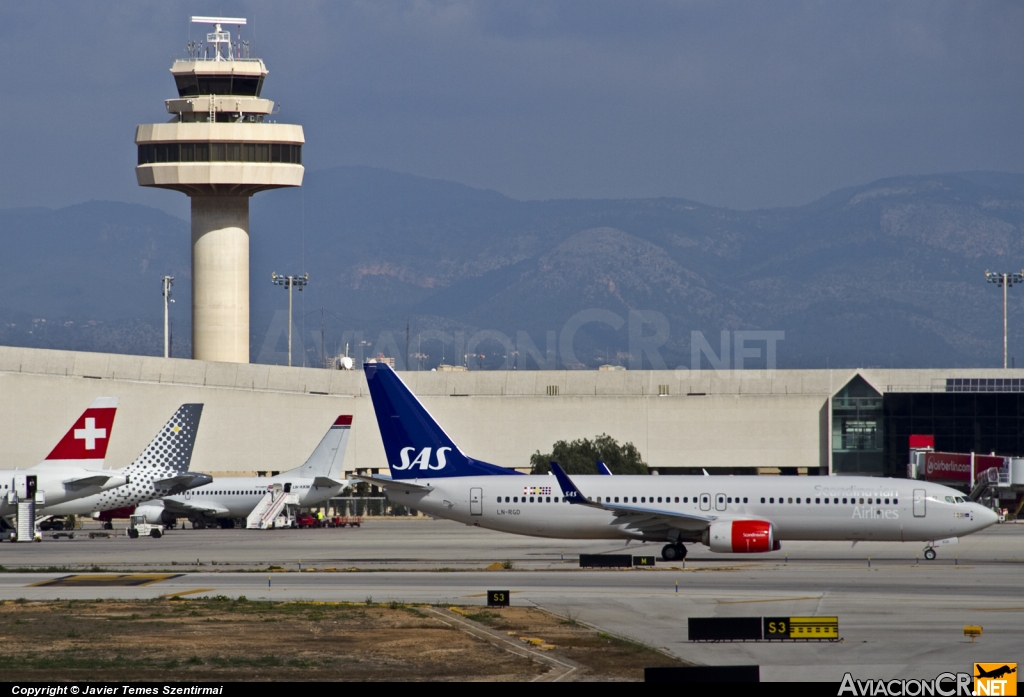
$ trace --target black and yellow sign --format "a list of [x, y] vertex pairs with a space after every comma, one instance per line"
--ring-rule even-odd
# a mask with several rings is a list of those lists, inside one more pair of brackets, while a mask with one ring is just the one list
[[121, 586], [145, 586], [181, 576], [183, 574], [78, 574], [65, 576], [33, 584], [38, 587], [51, 587], [55, 586], [68, 587], [98, 587]]
[[487, 607], [508, 607], [510, 604], [510, 592], [507, 590], [489, 590], [487, 593]]
[[656, 566], [656, 556], [633, 556], [632, 562], [634, 567], [651, 566]]
[[763, 617], [763, 638], [767, 640], [835, 640], [839, 639], [838, 624], [838, 617]]
[[980, 697], [999, 696], [1010, 696], [1017, 695], [1017, 663], [995, 663], [974, 663], [974, 694]]

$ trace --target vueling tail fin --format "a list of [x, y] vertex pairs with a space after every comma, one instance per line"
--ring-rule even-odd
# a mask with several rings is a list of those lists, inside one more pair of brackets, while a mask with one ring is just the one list
[[164, 479], [187, 472], [189, 468], [199, 424], [203, 409], [203, 404], [182, 404], [135, 461], [128, 467], [132, 470], [141, 470], [141, 474], [154, 480]]
[[349, 415], [339, 415], [311, 455], [303, 465], [288, 473], [291, 476], [315, 478], [320, 477], [325, 477], [336, 480], [340, 479], [353, 417]]
[[366, 363], [364, 369], [389, 466], [393, 479], [412, 479], [446, 477], [519, 474], [513, 470], [482, 462], [466, 456], [437, 423], [392, 369], [384, 363]]

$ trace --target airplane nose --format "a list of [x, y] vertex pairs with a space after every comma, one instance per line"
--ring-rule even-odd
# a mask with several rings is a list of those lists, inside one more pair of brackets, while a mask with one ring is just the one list
[[972, 517], [976, 518], [980, 525], [979, 529], [988, 527], [994, 524], [998, 521], [998, 514], [994, 511], [983, 506], [977, 505], [972, 512]]

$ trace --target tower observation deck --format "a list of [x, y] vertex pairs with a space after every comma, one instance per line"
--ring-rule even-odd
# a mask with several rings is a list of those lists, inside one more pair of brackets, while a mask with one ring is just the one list
[[171, 69], [179, 95], [164, 102], [172, 118], [166, 123], [138, 125], [135, 138], [138, 149], [137, 182], [141, 186], [171, 189], [187, 194], [191, 200], [192, 270], [192, 350], [194, 359], [248, 363], [249, 357], [249, 197], [262, 190], [301, 185], [304, 172], [302, 164], [303, 129], [300, 125], [280, 124], [269, 119], [275, 113], [274, 102], [260, 96], [268, 71], [262, 59], [250, 57], [248, 43], [222, 29], [222, 25], [239, 27], [247, 22], [243, 18], [192, 17], [193, 23], [214, 25], [204, 43], [189, 42], [187, 60], [175, 60]]

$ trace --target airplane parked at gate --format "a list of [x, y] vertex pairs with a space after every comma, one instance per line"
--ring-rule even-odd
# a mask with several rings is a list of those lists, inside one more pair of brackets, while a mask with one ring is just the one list
[[17, 511], [17, 499], [14, 495], [16, 478], [35, 475], [37, 506], [79, 499], [129, 483], [125, 473], [102, 469], [116, 413], [117, 398], [103, 397], [97, 399], [82, 413], [64, 436], [42, 462], [30, 468], [0, 470], [0, 517], [14, 515]]
[[224, 477], [180, 494], [142, 503], [136, 509], [134, 514], [146, 516], [147, 522], [169, 524], [181, 517], [187, 517], [195, 527], [203, 527], [216, 521], [223, 527], [233, 527], [235, 519], [246, 518], [277, 484], [281, 486], [282, 492], [294, 494], [300, 507], [317, 506], [336, 496], [350, 484], [349, 480], [340, 479], [352, 418], [349, 414], [337, 418], [314, 451], [302, 466], [271, 477]]
[[37, 516], [63, 516], [70, 515], [87, 516], [96, 512], [136, 505], [141, 501], [181, 492], [213, 480], [209, 475], [189, 472], [192, 453], [203, 408], [203, 404], [182, 404], [135, 461], [121, 470], [105, 470], [104, 472], [121, 476], [124, 482], [121, 486], [74, 500], [54, 503], [47, 499], [45, 505], [36, 507]]
[[713, 552], [748, 553], [778, 550], [783, 540], [908, 541], [926, 542], [925, 558], [935, 559], [934, 543], [976, 532], [997, 522], [997, 514], [948, 487], [914, 480], [852, 476], [826, 477], [583, 475], [567, 476], [554, 464], [555, 475], [525, 475], [471, 458], [460, 450], [390, 367], [380, 362], [363, 365], [392, 477], [359, 476], [385, 489], [390, 500], [434, 515], [485, 528], [525, 535], [556, 538], [635, 540], [666, 543], [661, 553], [666, 560], [686, 558], [686, 543], [703, 543]]

